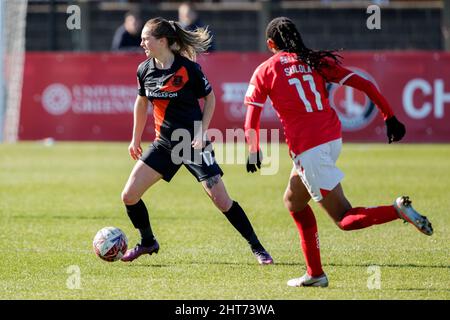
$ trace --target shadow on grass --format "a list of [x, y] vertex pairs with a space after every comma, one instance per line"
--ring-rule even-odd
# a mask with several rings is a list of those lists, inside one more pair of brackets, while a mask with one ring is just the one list
[[[305, 267], [304, 263], [282, 262], [277, 262], [273, 265], [267, 266], [261, 266], [256, 263], [240, 262], [234, 262], [214, 261], [208, 262], [204, 261], [200, 262], [194, 261], [182, 261], [178, 262], [174, 262], [173, 264], [129, 264], [129, 266], [134, 267], [152, 267], [161, 268], [172, 267], [176, 265], [218, 265], [241, 266], [271, 267], [282, 266], [294, 266]], [[436, 265], [414, 264], [384, 264], [370, 263], [358, 264], [332, 263], [322, 265], [325, 267], [358, 267], [365, 268], [376, 265], [380, 267], [399, 268], [437, 268], [450, 269], [450, 265]]]
[[171, 264], [128, 264], [128, 266], [133, 267], [142, 267], [163, 268], [167, 268], [177, 266], [190, 265], [188, 266], [201, 265], [219, 265], [240, 266], [260, 266], [256, 263], [250, 263], [228, 262], [219, 262], [215, 261], [211, 262], [197, 262], [193, 261], [191, 262], [175, 262]]
[[328, 264], [324, 264], [324, 266], [339, 267], [367, 267], [376, 265], [377, 266], [381, 267], [398, 268], [441, 268], [446, 269], [444, 268], [450, 269], [450, 265], [432, 265], [422, 264], [406, 263], [402, 264], [398, 263], [389, 264], [377, 263], [370, 263], [356, 264], [334, 263], [330, 263]]
[[105, 216], [70, 216], [72, 215], [61, 216], [55, 215], [57, 216], [47, 215], [43, 215], [45, 214], [41, 215], [15, 215], [11, 216], [11, 218], [16, 219], [24, 219], [28, 220], [32, 219], [41, 220], [100, 220], [111, 219], [111, 215]]
[[394, 288], [392, 289], [386, 289], [384, 290], [399, 291], [435, 291], [446, 292], [450, 292], [450, 289], [438, 288]]
[[[431, 265], [421, 264], [407, 263], [401, 264], [399, 263], [387, 264], [372, 262], [374, 263], [362, 263], [358, 264], [352, 263], [326, 263], [322, 265], [325, 267], [357, 267], [366, 268], [370, 266], [374, 266], [394, 268], [441, 268], [446, 269], [444, 268], [450, 269], [450, 265]], [[287, 262], [285, 263], [277, 263], [277, 265], [286, 266], [304, 266], [304, 263], [293, 263]]]

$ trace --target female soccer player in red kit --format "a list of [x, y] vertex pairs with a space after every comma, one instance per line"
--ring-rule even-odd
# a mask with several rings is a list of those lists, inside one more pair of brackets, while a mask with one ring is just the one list
[[365, 93], [379, 108], [387, 127], [388, 143], [402, 139], [405, 133], [405, 126], [398, 121], [388, 103], [372, 83], [340, 65], [339, 56], [332, 51], [314, 51], [306, 47], [294, 23], [289, 18], [279, 17], [269, 23], [266, 30], [267, 46], [274, 55], [257, 67], [251, 79], [244, 103], [248, 106], [245, 124], [246, 137], [251, 152], [247, 161], [247, 171], [254, 172], [260, 167], [262, 154], [259, 148], [259, 121], [264, 103], [269, 96], [284, 128], [286, 139], [294, 165], [284, 197], [285, 205], [290, 212], [298, 229], [307, 269], [306, 275], [288, 281], [288, 286], [328, 286], [328, 280], [321, 265], [317, 226], [313, 212], [308, 204], [311, 198], [322, 207], [342, 230], [354, 230], [388, 222], [400, 218], [412, 224], [426, 235], [431, 235], [433, 231], [430, 222], [412, 208], [409, 198], [404, 196], [396, 199], [393, 205], [366, 208], [362, 207], [353, 208], [345, 196], [340, 183], [344, 175], [335, 165], [342, 147], [341, 125], [336, 113], [329, 103], [326, 82], [332, 82], [353, 87]]

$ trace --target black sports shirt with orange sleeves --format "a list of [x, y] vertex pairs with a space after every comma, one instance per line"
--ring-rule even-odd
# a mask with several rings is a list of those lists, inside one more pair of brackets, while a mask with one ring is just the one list
[[149, 99], [153, 106], [153, 111], [156, 135], [155, 142], [171, 150], [178, 141], [171, 141], [172, 132], [177, 129], [188, 129], [191, 139], [194, 137], [194, 122], [198, 121], [202, 122], [202, 112], [198, 100], [199, 99], [208, 95], [212, 90], [211, 86], [202, 71], [200, 65], [180, 55], [175, 54], [174, 61], [169, 69], [158, 69], [155, 64], [154, 59], [150, 58], [141, 63], [138, 68], [137, 75], [139, 87], [137, 92], [141, 96], [145, 96]]

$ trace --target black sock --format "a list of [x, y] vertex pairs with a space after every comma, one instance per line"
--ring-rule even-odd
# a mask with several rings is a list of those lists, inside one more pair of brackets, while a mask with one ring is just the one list
[[253, 249], [263, 249], [263, 248], [256, 235], [249, 220], [244, 211], [236, 201], [233, 201], [232, 207], [226, 212], [223, 213], [229, 221], [235, 228], [247, 241]]
[[148, 227], [139, 229], [139, 230], [141, 237], [141, 245], [147, 247], [153, 245], [156, 240], [152, 232], [152, 230], [150, 226]]
[[134, 227], [140, 231], [141, 237], [141, 245], [146, 246], [151, 246], [155, 242], [155, 238], [152, 232], [147, 209], [141, 198], [136, 204], [132, 205], [126, 205], [127, 213]]

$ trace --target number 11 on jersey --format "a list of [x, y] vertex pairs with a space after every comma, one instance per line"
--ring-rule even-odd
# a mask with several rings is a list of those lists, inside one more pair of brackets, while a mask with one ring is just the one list
[[[296, 88], [299, 96], [305, 106], [307, 112], [312, 112], [314, 111], [312, 107], [311, 103], [307, 98], [304, 91], [302, 83], [298, 78], [290, 78], [288, 81], [290, 85], [295, 85]], [[308, 74], [309, 75], [304, 75], [302, 78], [304, 81], [309, 83], [309, 86], [311, 90], [315, 97], [315, 102], [318, 110], [323, 110], [320, 93], [317, 90], [315, 84], [314, 79], [312, 75]]]

